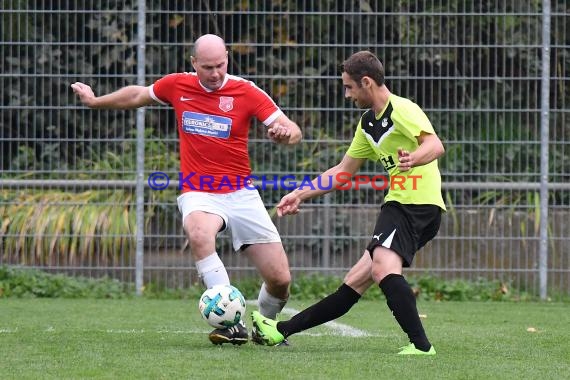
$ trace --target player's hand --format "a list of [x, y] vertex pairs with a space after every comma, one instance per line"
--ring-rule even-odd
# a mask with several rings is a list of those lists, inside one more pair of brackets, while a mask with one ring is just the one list
[[268, 138], [277, 143], [288, 143], [290, 136], [291, 138], [291, 133], [290, 129], [283, 125], [278, 122], [274, 122], [268, 130], [267, 134]]
[[301, 201], [300, 197], [294, 192], [292, 192], [282, 197], [282, 198], [277, 205], [277, 214], [280, 218], [285, 215], [294, 215], [299, 212], [299, 208]]
[[402, 172], [410, 170], [413, 166], [413, 159], [411, 154], [409, 151], [399, 148], [398, 151], [398, 159], [399, 161], [398, 166], [400, 170]]
[[89, 107], [93, 105], [93, 100], [94, 102], [95, 97], [94, 93], [90, 86], [80, 82], [76, 82], [72, 84], [71, 83], [71, 87], [74, 92], [79, 98], [81, 102], [85, 105]]

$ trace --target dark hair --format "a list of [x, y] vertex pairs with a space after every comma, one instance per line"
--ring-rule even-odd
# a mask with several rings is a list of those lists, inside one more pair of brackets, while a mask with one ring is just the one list
[[384, 84], [384, 69], [382, 64], [378, 58], [374, 54], [369, 51], [360, 51], [353, 54], [340, 65], [341, 72], [346, 72], [358, 85], [360, 88], [362, 78], [365, 76], [369, 77], [375, 81], [380, 86]]

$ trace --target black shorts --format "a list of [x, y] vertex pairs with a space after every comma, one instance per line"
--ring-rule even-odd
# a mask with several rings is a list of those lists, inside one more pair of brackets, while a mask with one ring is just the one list
[[409, 267], [413, 260], [415, 253], [429, 241], [435, 237], [440, 227], [442, 209], [435, 205], [429, 205], [401, 204], [397, 202], [387, 202], [382, 207], [376, 222], [372, 239], [367, 248], [371, 256], [376, 247], [381, 246], [388, 248], [394, 251], [403, 258], [403, 267]]

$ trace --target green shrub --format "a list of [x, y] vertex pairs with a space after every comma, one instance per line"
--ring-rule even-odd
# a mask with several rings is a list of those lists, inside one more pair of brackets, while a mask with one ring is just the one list
[[[93, 279], [80, 276], [76, 277], [59, 274], [51, 274], [39, 270], [20, 267], [5, 267], [0, 267], [0, 298], [13, 297], [30, 298], [126, 298], [135, 296], [135, 290], [133, 284], [122, 283], [117, 280], [108, 278]], [[492, 281], [481, 278], [475, 281], [455, 280], [447, 280], [427, 275], [415, 278], [409, 276], [408, 280], [418, 299], [434, 301], [525, 301], [536, 300], [536, 298], [523, 291], [513, 288], [508, 282]], [[323, 298], [337, 289], [343, 281], [341, 277], [315, 275], [295, 277], [291, 286], [291, 299], [300, 300], [311, 300]], [[144, 298], [161, 299], [198, 299], [204, 289], [203, 284], [195, 284], [186, 288], [169, 288], [161, 283], [145, 283], [143, 294]], [[254, 276], [235, 281], [234, 285], [239, 288], [247, 299], [256, 300], [262, 280]], [[361, 298], [368, 300], [383, 300], [384, 297], [378, 286], [373, 285]]]
[[33, 269], [14, 267], [0, 267], [0, 298], [12, 297], [23, 298], [115, 298], [125, 298], [133, 294], [132, 286], [122, 283], [117, 280], [107, 278], [93, 279], [82, 277], [73, 277], [60, 274], [50, 274], [39, 270]]

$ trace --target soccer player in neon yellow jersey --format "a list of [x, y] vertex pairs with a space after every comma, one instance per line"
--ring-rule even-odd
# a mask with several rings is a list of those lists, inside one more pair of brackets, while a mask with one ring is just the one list
[[354, 175], [367, 159], [380, 162], [392, 179], [398, 178], [398, 183], [391, 183], [384, 203], [381, 207], [370, 242], [362, 256], [345, 277], [343, 283], [335, 292], [286, 321], [277, 321], [266, 318], [256, 311], [252, 315], [254, 326], [254, 342], [270, 345], [280, 344], [290, 335], [327, 322], [345, 314], [372, 284], [378, 285], [386, 297], [388, 307], [411, 342], [398, 353], [404, 355], [435, 355], [435, 350], [427, 337], [418, 314], [415, 297], [410, 286], [403, 276], [403, 268], [411, 265], [416, 252], [437, 234], [445, 207], [441, 191], [441, 179], [437, 159], [444, 154], [444, 148], [427, 117], [418, 105], [407, 99], [392, 94], [384, 83], [384, 69], [379, 59], [369, 51], [360, 51], [349, 57], [341, 66], [343, 84], [346, 98], [352, 100], [358, 108], [367, 109], [359, 120], [352, 143], [340, 163], [321, 174], [320, 185], [315, 178], [312, 187], [299, 188], [284, 196], [276, 207], [279, 216], [298, 213], [301, 202], [324, 194], [343, 186], [340, 176]]

